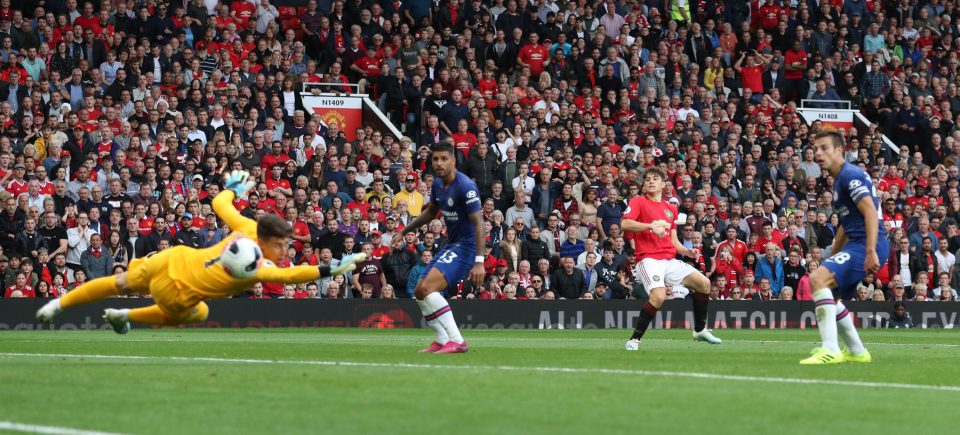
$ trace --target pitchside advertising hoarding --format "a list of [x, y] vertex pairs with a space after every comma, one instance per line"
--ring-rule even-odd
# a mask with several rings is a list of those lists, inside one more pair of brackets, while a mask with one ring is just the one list
[[319, 114], [322, 121], [328, 126], [336, 124], [345, 135], [347, 141], [352, 141], [356, 140], [356, 129], [362, 126], [363, 116], [362, 103], [363, 105], [363, 97], [351, 96], [303, 96], [302, 99], [304, 106], [309, 111]]
[[[228, 299], [208, 301], [211, 313], [207, 321], [187, 327], [228, 328], [315, 327], [404, 328], [426, 327], [417, 304], [410, 300], [269, 300]], [[469, 329], [570, 329], [633, 328], [642, 305], [639, 301], [451, 301], [457, 323]], [[717, 301], [710, 304], [709, 324], [711, 328], [754, 329], [810, 328], [815, 326], [814, 304], [808, 301]], [[0, 299], [0, 329], [47, 329], [56, 330], [111, 329], [101, 318], [104, 307], [131, 308], [151, 304], [151, 299], [114, 299], [76, 308], [61, 314], [52, 325], [39, 324], [34, 318], [34, 312], [46, 301], [41, 299]], [[960, 322], [960, 303], [944, 302], [905, 302], [907, 310], [917, 328], [955, 328]], [[854, 315], [859, 328], [885, 328], [893, 310], [893, 302], [846, 302], [847, 306]], [[652, 324], [653, 328], [690, 328], [693, 323], [690, 300], [667, 301]]]

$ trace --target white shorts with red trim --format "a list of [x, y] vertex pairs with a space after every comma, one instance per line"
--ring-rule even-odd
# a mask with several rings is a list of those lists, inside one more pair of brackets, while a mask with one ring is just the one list
[[692, 266], [682, 261], [675, 259], [669, 259], [667, 260], [646, 258], [637, 263], [634, 270], [634, 275], [643, 285], [645, 290], [649, 292], [657, 288], [666, 287], [666, 283], [675, 286], [680, 285], [687, 276], [696, 271]]

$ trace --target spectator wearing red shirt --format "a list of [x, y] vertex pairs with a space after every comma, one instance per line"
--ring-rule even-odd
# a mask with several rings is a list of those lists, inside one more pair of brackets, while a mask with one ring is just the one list
[[[741, 75], [743, 87], [751, 89], [758, 99], [763, 92], [763, 82], [762, 77], [765, 66], [769, 61], [767, 57], [754, 50], [750, 55], [746, 51], [742, 52], [740, 58], [735, 62], [734, 69]], [[740, 66], [746, 61], [746, 66]]]
[[373, 259], [380, 260], [387, 254], [390, 252], [390, 247], [382, 244], [382, 232], [378, 230], [371, 231], [370, 243], [373, 248], [371, 255]]
[[742, 261], [738, 261], [734, 255], [730, 245], [726, 245], [718, 251], [717, 257], [713, 263], [713, 269], [710, 274], [711, 278], [716, 281], [719, 277], [725, 277], [726, 282], [725, 286], [721, 290], [725, 293], [731, 288], [736, 286], [744, 272]]
[[248, 298], [253, 299], [270, 299], [269, 297], [263, 294], [263, 283], [257, 281], [251, 288], [252, 295]]
[[24, 179], [25, 167], [22, 163], [16, 163], [13, 167], [13, 179], [8, 182], [6, 189], [14, 198], [19, 197], [21, 193], [27, 192], [29, 183]]
[[[736, 227], [732, 226], [727, 226], [726, 233], [727, 239], [719, 243], [716, 249], [719, 254], [725, 247], [730, 247], [733, 256], [739, 264], [743, 264], [749, 249], [746, 243], [741, 240], [737, 239], [738, 232]], [[729, 282], [733, 283], [737, 281], [731, 279]]]
[[[275, 282], [269, 282], [265, 281], [262, 283], [263, 287], [263, 295], [272, 299], [281, 298], [283, 295], [284, 284]], [[291, 267], [290, 259], [286, 257], [282, 257], [275, 263], [277, 268], [287, 268]]]
[[529, 43], [520, 48], [518, 56], [518, 66], [522, 67], [526, 66], [530, 68], [531, 73], [533, 77], [538, 77], [549, 63], [549, 51], [546, 46], [539, 44], [539, 35], [535, 32], [529, 35]]
[[458, 122], [458, 127], [456, 132], [451, 135], [455, 147], [462, 152], [465, 157], [468, 157], [471, 149], [477, 145], [477, 136], [468, 131], [468, 122], [464, 119], [460, 119]]
[[765, 253], [765, 248], [768, 243], [772, 243], [777, 246], [781, 246], [781, 238], [773, 230], [772, 222], [768, 220], [762, 224], [762, 233], [758, 238], [754, 246], [754, 252], [761, 253]]
[[356, 72], [361, 78], [359, 82], [361, 93], [365, 92], [366, 86], [375, 82], [380, 76], [382, 71], [383, 59], [376, 57], [376, 49], [371, 47], [366, 50], [366, 56], [358, 59], [350, 66], [350, 70]]
[[918, 206], [922, 207], [926, 207], [928, 201], [926, 194], [926, 187], [925, 182], [917, 181], [914, 186], [914, 195], [910, 196], [906, 199], [906, 205], [909, 205], [912, 209], [917, 209]]
[[561, 219], [564, 223], [570, 223], [570, 215], [579, 212], [579, 205], [577, 200], [573, 195], [573, 186], [570, 184], [564, 184], [562, 188], [562, 194], [554, 200], [553, 211], [560, 211]]
[[234, 1], [230, 8], [230, 14], [237, 26], [238, 30], [246, 30], [250, 28], [252, 16], [256, 10], [256, 5], [246, 0], [242, 0], [238, 1]]
[[293, 229], [292, 241], [297, 252], [301, 252], [303, 248], [304, 243], [309, 243], [311, 240], [311, 235], [309, 227], [303, 220], [299, 219], [299, 213], [295, 207], [288, 207], [286, 211], [286, 219], [291, 225]]
[[93, 6], [91, 2], [86, 2], [83, 7], [83, 11], [81, 15], [75, 19], [72, 24], [76, 27], [78, 26], [84, 29], [93, 29], [100, 18], [93, 14], [94, 10]]
[[798, 39], [794, 39], [791, 49], [784, 52], [784, 75], [786, 87], [786, 91], [784, 97], [789, 100], [798, 100], [807, 97], [799, 95], [801, 91], [801, 87], [808, 64], [808, 55], [801, 47], [801, 43]]
[[772, 1], [768, 0], [765, 4], [758, 9], [752, 9], [754, 10], [758, 10], [757, 20], [759, 23], [760, 27], [769, 32], [774, 30], [780, 22], [780, 16], [783, 12], [783, 9]]
[[276, 141], [272, 143], [271, 148], [272, 153], [262, 157], [261, 161], [261, 165], [265, 171], [271, 171], [276, 166], [282, 168], [284, 163], [289, 160], [291, 160], [290, 156], [282, 153], [282, 144]]
[[36, 294], [34, 290], [27, 282], [26, 276], [22, 271], [16, 274], [16, 280], [15, 284], [7, 288], [4, 295], [5, 298], [10, 298], [13, 296], [13, 292], [19, 292], [20, 296], [18, 297], [31, 298], [35, 298]]
[[[282, 165], [274, 165], [270, 172], [271, 176], [264, 181], [266, 187], [268, 196], [273, 197], [275, 201], [277, 196], [283, 195], [287, 197], [293, 197], [293, 192], [290, 183], [286, 178], [282, 178]], [[261, 206], [262, 204], [263, 200], [261, 200]]]
[[893, 228], [901, 228], [904, 220], [904, 215], [896, 209], [896, 201], [892, 198], [887, 198], [884, 202], [884, 208], [882, 214], [882, 218], [884, 222], [890, 222]]
[[902, 193], [906, 188], [906, 181], [898, 175], [897, 169], [897, 165], [889, 165], [886, 172], [880, 180], [877, 187], [880, 190], [885, 192], [888, 191], [891, 185], [896, 185]]

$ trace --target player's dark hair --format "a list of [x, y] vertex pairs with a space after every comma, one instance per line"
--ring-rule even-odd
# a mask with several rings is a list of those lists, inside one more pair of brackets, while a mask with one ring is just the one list
[[448, 142], [441, 142], [434, 144], [431, 148], [431, 153], [447, 152], [453, 155], [454, 153], [454, 147]]
[[664, 170], [656, 166], [654, 166], [646, 169], [643, 175], [644, 180], [648, 175], [654, 175], [658, 177], [663, 181], [666, 181], [666, 174]]
[[257, 222], [257, 238], [263, 240], [273, 238], [285, 238], [290, 237], [293, 233], [293, 228], [286, 220], [274, 214], [269, 213], [263, 215]]
[[843, 147], [845, 142], [843, 137], [837, 130], [831, 129], [826, 129], [816, 134], [815, 140], [827, 138], [830, 139], [830, 142], [833, 147]]

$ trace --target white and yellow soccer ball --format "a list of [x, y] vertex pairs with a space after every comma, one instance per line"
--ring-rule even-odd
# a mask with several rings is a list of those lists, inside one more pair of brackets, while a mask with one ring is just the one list
[[219, 261], [226, 271], [232, 276], [239, 279], [245, 279], [255, 276], [264, 258], [262, 251], [258, 244], [250, 238], [242, 237], [235, 239], [228, 243], [221, 255]]

